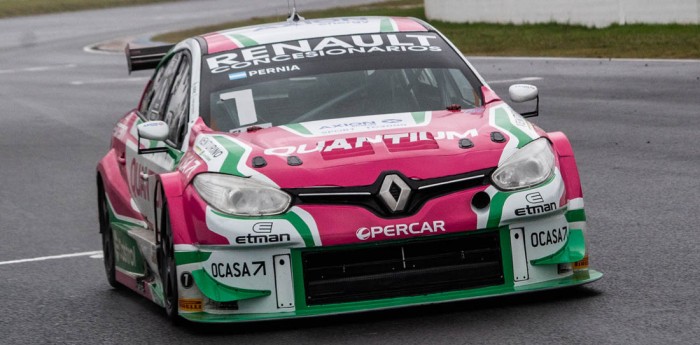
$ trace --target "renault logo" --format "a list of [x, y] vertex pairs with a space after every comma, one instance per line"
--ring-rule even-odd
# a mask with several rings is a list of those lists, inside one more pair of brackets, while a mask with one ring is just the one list
[[403, 211], [407, 204], [411, 193], [411, 189], [398, 175], [392, 174], [385, 177], [379, 192], [379, 196], [392, 212], [396, 212]]

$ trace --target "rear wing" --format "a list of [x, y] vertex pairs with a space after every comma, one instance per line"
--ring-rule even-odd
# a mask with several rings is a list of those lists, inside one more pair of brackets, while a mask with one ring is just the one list
[[153, 69], [157, 67], [160, 62], [175, 45], [167, 45], [138, 48], [131, 48], [128, 43], [125, 49], [129, 74], [134, 71]]

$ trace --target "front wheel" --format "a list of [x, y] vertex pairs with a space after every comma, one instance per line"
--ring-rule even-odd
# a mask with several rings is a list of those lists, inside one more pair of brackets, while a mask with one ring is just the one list
[[164, 298], [164, 305], [166, 314], [169, 319], [175, 323], [179, 323], [180, 319], [178, 312], [178, 288], [177, 271], [174, 256], [174, 248], [172, 232], [167, 204], [163, 204], [161, 216], [160, 243], [160, 273], [162, 281]]
[[121, 286], [116, 279], [115, 256], [113, 230], [109, 221], [109, 212], [105, 193], [102, 186], [98, 184], [98, 201], [99, 223], [102, 240], [103, 260], [108, 283], [114, 288], [118, 288]]

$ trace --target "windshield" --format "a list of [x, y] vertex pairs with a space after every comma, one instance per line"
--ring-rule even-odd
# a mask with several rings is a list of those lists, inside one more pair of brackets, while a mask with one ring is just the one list
[[312, 121], [369, 115], [444, 110], [448, 105], [457, 104], [464, 108], [478, 107], [481, 102], [479, 81], [455, 52], [436, 33], [394, 33], [390, 34], [355, 35], [293, 41], [246, 48], [203, 57], [201, 114], [207, 124], [213, 129], [221, 131], [240, 131], [251, 126], [266, 127]]

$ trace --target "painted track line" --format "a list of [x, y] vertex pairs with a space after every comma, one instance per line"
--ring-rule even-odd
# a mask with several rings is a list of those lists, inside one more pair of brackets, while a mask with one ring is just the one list
[[60, 255], [40, 257], [34, 258], [14, 260], [1, 262], [0, 261], [0, 265], [6, 265], [23, 263], [30, 262], [50, 260], [61, 259], [74, 257], [87, 256], [91, 256], [103, 253], [100, 251], [89, 251], [91, 252], [86, 252], [66, 254]]
[[77, 64], [64, 64], [66, 65], [61, 65], [43, 66], [33, 67], [14, 69], [0, 69], [0, 74], [11, 74], [27, 72], [41, 72], [57, 70], [68, 69], [77, 67]]

